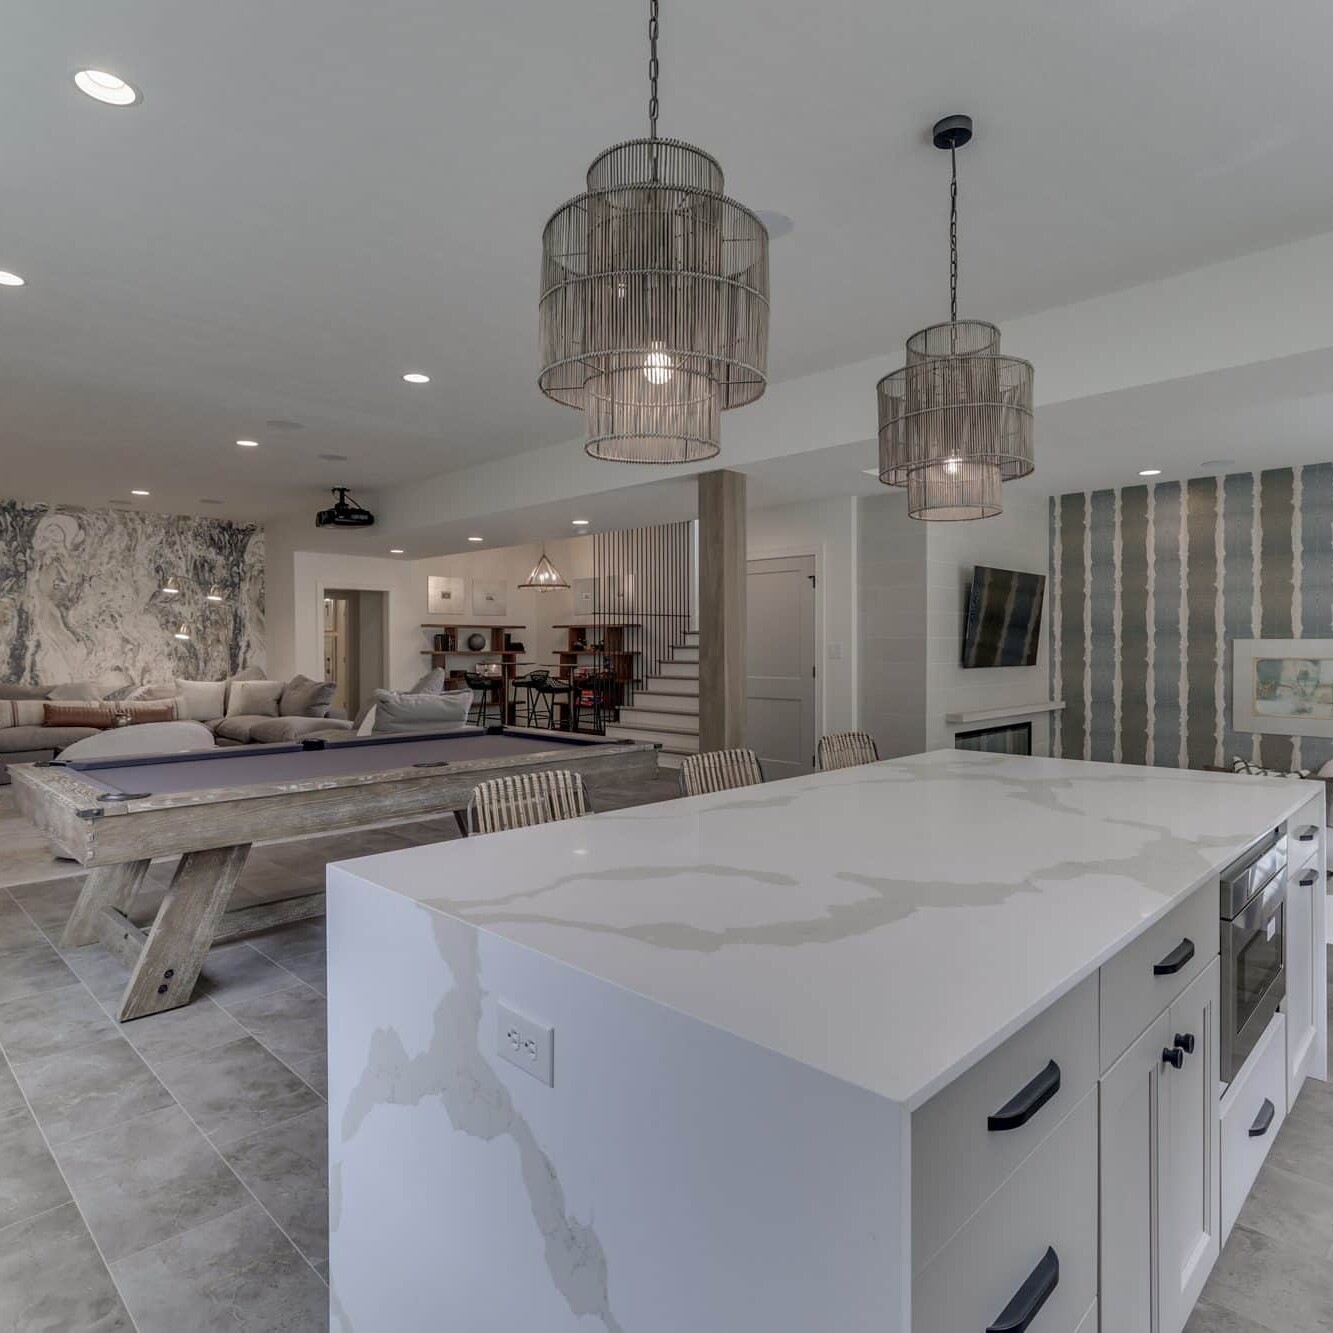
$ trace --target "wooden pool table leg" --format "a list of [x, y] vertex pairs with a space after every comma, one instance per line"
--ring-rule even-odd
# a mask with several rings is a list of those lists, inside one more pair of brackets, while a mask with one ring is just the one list
[[250, 843], [184, 854], [138, 958], [120, 1004], [118, 1016], [122, 1022], [185, 1005], [190, 1000], [196, 982], [246, 860]]
[[94, 867], [87, 876], [79, 897], [61, 936], [61, 948], [72, 948], [92, 944], [99, 938], [98, 919], [103, 909], [109, 906], [127, 914], [151, 862], [144, 859], [116, 864]]

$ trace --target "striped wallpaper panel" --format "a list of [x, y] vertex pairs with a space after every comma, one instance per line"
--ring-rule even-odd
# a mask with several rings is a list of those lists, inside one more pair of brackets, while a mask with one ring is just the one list
[[1054, 729], [1054, 753], [1067, 757], [1185, 767], [1228, 764], [1235, 755], [1277, 768], [1316, 768], [1333, 758], [1333, 739], [1241, 734], [1231, 730], [1231, 642], [1238, 637], [1333, 637], [1333, 463], [1061, 496], [1051, 500], [1051, 664], [1053, 695], [1067, 704]]

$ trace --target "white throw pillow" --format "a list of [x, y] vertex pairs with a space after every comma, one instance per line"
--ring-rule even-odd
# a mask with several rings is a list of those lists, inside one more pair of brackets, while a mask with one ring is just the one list
[[467, 690], [438, 694], [415, 694], [375, 690], [375, 717], [372, 733], [378, 735], [421, 731], [466, 724], [473, 697], [472, 692]]
[[180, 719], [204, 722], [215, 720], [225, 716], [226, 682], [194, 681], [177, 679], [175, 683], [177, 702], [177, 715]]
[[244, 680], [232, 679], [227, 697], [226, 706], [226, 717], [243, 716], [279, 717], [279, 703], [286, 681]]

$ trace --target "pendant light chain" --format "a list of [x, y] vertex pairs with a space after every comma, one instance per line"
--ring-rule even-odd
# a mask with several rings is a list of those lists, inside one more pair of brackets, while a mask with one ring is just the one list
[[957, 240], [957, 205], [958, 193], [956, 148], [951, 147], [950, 226], [950, 318], [952, 324], [957, 322], [958, 251]]
[[649, 63], [650, 96], [649, 101], [650, 138], [654, 141], [658, 139], [657, 122], [659, 111], [658, 83], [659, 71], [658, 45], [659, 23], [659, 0], [650, 0], [650, 14], [648, 27], [650, 56]]

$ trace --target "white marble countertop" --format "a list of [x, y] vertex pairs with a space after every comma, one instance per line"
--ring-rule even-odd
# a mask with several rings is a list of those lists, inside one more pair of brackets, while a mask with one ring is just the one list
[[492, 836], [413, 848], [343, 863], [358, 876], [914, 1109], [1103, 963], [1263, 834], [1323, 790], [1313, 783], [1060, 760], [942, 752]]

